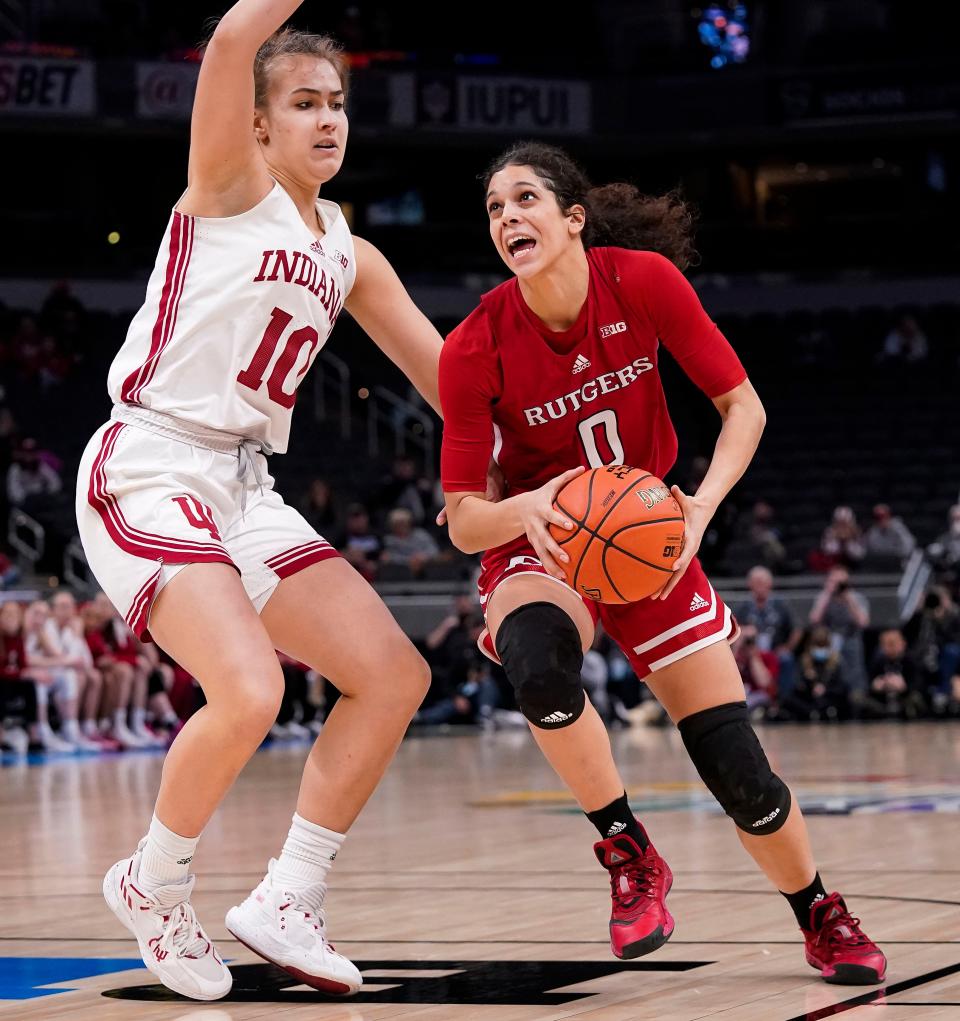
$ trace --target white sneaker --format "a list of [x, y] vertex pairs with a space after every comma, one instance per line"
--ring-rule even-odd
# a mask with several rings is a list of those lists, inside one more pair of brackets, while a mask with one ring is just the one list
[[112, 728], [110, 735], [115, 741], [119, 742], [124, 749], [135, 749], [148, 747], [149, 743], [135, 734], [125, 725], [121, 725]]
[[272, 874], [277, 861], [270, 859], [267, 875], [241, 905], [230, 909], [226, 916], [226, 927], [242, 943], [261, 957], [286, 971], [300, 982], [329, 994], [348, 995], [356, 993], [362, 987], [362, 977], [354, 964], [338, 953], [327, 940], [322, 906], [326, 888], [321, 884], [298, 891], [288, 891], [272, 884]]
[[11, 751], [18, 755], [23, 755], [27, 753], [29, 746], [29, 738], [25, 730], [19, 727], [9, 727], [2, 729], [3, 741]]
[[39, 741], [47, 752], [56, 752], [71, 753], [76, 750], [74, 745], [60, 737], [48, 726], [41, 726], [38, 733]]
[[133, 855], [116, 863], [107, 873], [103, 882], [104, 897], [111, 910], [136, 937], [144, 964], [167, 987], [184, 996], [200, 1000], [214, 1000], [224, 997], [231, 989], [232, 977], [213, 944], [201, 928], [189, 900], [195, 879], [191, 874], [185, 882], [163, 886], [144, 893], [138, 886], [138, 875], [145, 837]]
[[166, 742], [165, 738], [151, 731], [144, 723], [130, 728], [133, 734], [143, 742], [144, 747], [161, 747], [165, 746]]

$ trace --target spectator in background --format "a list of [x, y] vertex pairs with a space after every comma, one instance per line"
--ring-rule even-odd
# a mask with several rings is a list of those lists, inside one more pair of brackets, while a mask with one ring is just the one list
[[63, 485], [59, 475], [48, 463], [41, 459], [35, 439], [28, 438], [23, 440], [15, 453], [13, 462], [8, 470], [6, 482], [7, 494], [10, 504], [17, 507], [33, 504], [60, 493]]
[[284, 677], [284, 692], [276, 720], [269, 733], [274, 740], [298, 740], [313, 739], [320, 730], [319, 721], [316, 721], [316, 707], [310, 702], [309, 693], [311, 671], [308, 666], [278, 651], [278, 657]]
[[368, 511], [362, 504], [354, 503], [347, 507], [345, 522], [345, 533], [340, 552], [366, 579], [371, 580], [375, 577], [377, 564], [382, 550], [381, 540], [372, 530]]
[[36, 683], [29, 677], [22, 633], [22, 608], [12, 600], [0, 604], [0, 745], [18, 754], [23, 754], [28, 750], [30, 739], [26, 730], [19, 726], [4, 726], [9, 718], [17, 719], [26, 725], [39, 743]]
[[829, 629], [822, 625], [814, 628], [799, 656], [797, 674], [793, 690], [781, 699], [777, 719], [802, 721], [827, 719], [838, 720], [849, 712], [848, 690], [843, 673], [841, 657], [836, 649]]
[[150, 675], [155, 665], [156, 648], [147, 649], [135, 636], [125, 621], [104, 593], [100, 591], [92, 602], [100, 640], [97, 650], [92, 649], [95, 659], [99, 653], [108, 660], [115, 694], [112, 717], [108, 722], [107, 736], [128, 748], [159, 746], [166, 742], [146, 728], [146, 710], [150, 685]]
[[747, 530], [747, 537], [756, 550], [758, 558], [768, 567], [774, 569], [782, 565], [786, 558], [786, 550], [783, 543], [782, 533], [776, 523], [776, 513], [772, 505], [761, 499], [754, 504]]
[[890, 507], [886, 504], [876, 504], [873, 509], [873, 523], [867, 530], [864, 537], [864, 543], [867, 555], [879, 557], [905, 559], [911, 554], [916, 545], [916, 540], [901, 518], [893, 516]]
[[960, 502], [951, 507], [948, 512], [948, 528], [928, 548], [927, 552], [937, 569], [942, 572], [952, 573], [957, 571], [960, 566]]
[[342, 538], [342, 523], [331, 486], [326, 480], [318, 478], [312, 481], [300, 505], [300, 510], [307, 522], [329, 542], [335, 547], [339, 545]]
[[861, 533], [852, 509], [847, 506], [838, 506], [834, 511], [831, 523], [823, 532], [820, 550], [825, 566], [843, 565], [849, 567], [856, 566], [863, 558], [866, 552]]
[[870, 623], [869, 603], [865, 596], [851, 588], [849, 573], [845, 567], [836, 567], [830, 570], [822, 590], [815, 601], [811, 610], [809, 620], [812, 626], [825, 625], [830, 631], [834, 647], [841, 659], [843, 674], [855, 713], [859, 708], [866, 694], [867, 682], [863, 633]]
[[0, 590], [14, 586], [18, 581], [20, 577], [20, 570], [13, 562], [5, 550], [0, 549]]
[[[27, 667], [37, 686], [38, 730], [40, 742], [48, 751], [71, 752], [78, 750], [89, 751], [100, 751], [100, 746], [80, 735], [77, 717], [79, 700], [82, 694], [80, 684], [83, 679], [82, 661], [66, 654], [47, 627], [50, 610], [45, 602], [38, 600], [27, 606], [23, 614], [22, 631]], [[51, 728], [49, 720], [49, 705], [52, 697], [60, 720], [60, 733], [56, 734]]]
[[779, 672], [779, 662], [773, 652], [761, 650], [757, 642], [758, 632], [756, 626], [749, 625], [742, 626], [740, 635], [733, 648], [734, 658], [740, 673], [745, 689], [747, 706], [753, 720], [762, 720], [775, 701], [777, 693], [777, 679]]
[[397, 563], [407, 565], [415, 575], [419, 575], [427, 563], [439, 555], [439, 548], [434, 538], [423, 528], [415, 527], [413, 515], [407, 507], [396, 507], [388, 513], [387, 522], [388, 530], [383, 542], [382, 563]]
[[426, 508], [432, 505], [433, 500], [430, 482], [418, 474], [416, 464], [413, 458], [406, 456], [399, 456], [394, 460], [390, 475], [384, 479], [378, 495], [377, 507], [383, 509], [402, 507], [409, 510], [416, 525], [423, 524], [426, 514]]
[[926, 595], [923, 603], [903, 629], [912, 657], [921, 675], [921, 685], [935, 712], [940, 715], [950, 711], [952, 701], [956, 700], [954, 695], [955, 681], [960, 675], [960, 611], [945, 586], [933, 586]]
[[900, 317], [885, 339], [882, 351], [879, 357], [879, 361], [917, 363], [927, 360], [929, 352], [929, 346], [927, 338], [914, 316], [906, 314]]
[[890, 629], [880, 632], [878, 648], [871, 665], [870, 691], [866, 706], [870, 715], [879, 718], [916, 719], [924, 715], [926, 707], [916, 666], [908, 652], [907, 644], [902, 633], [897, 629]]
[[802, 630], [794, 625], [792, 614], [784, 601], [773, 595], [774, 581], [771, 571], [766, 567], [757, 565], [748, 572], [746, 580], [751, 593], [751, 599], [741, 604], [735, 611], [735, 615], [741, 626], [751, 626], [755, 629], [757, 646], [762, 651], [774, 654], [778, 662], [778, 690], [783, 694], [791, 689], [795, 671], [795, 651], [802, 637]]
[[[74, 669], [77, 678], [78, 696], [77, 718], [79, 722], [79, 733], [89, 745], [95, 745], [102, 751], [97, 723], [103, 688], [102, 674], [94, 665], [92, 655], [84, 637], [82, 620], [78, 614], [75, 597], [68, 591], [63, 590], [53, 595], [50, 605], [51, 613], [45, 624], [45, 630], [50, 646], [59, 648], [67, 659], [77, 664]], [[74, 744], [84, 746], [74, 736], [73, 728], [64, 723], [64, 736]], [[92, 746], [85, 750], [94, 750]]]

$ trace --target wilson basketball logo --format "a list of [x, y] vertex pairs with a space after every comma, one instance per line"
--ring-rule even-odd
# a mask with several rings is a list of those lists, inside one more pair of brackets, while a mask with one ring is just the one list
[[622, 321], [611, 324], [601, 326], [599, 332], [602, 339], [609, 337], [616, 334], [627, 332], [627, 323]]
[[648, 510], [667, 499], [670, 495], [670, 491], [665, 487], [651, 487], [643, 490], [638, 490], [636, 495], [640, 498]]

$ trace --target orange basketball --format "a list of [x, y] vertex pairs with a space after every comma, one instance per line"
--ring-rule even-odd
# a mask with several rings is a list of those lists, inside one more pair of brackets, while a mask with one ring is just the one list
[[620, 464], [589, 470], [569, 483], [558, 493], [553, 506], [575, 523], [573, 532], [550, 525], [551, 534], [571, 559], [564, 567], [568, 583], [579, 593], [601, 603], [620, 604], [638, 601], [658, 591], [669, 579], [683, 546], [684, 522], [681, 507], [663, 482], [649, 472]]

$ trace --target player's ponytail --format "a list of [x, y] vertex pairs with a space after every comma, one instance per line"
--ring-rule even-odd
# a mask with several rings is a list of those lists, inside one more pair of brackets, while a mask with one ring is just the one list
[[676, 190], [659, 196], [644, 195], [634, 185], [617, 183], [593, 187], [582, 168], [562, 148], [538, 142], [521, 142], [513, 145], [492, 163], [481, 177], [486, 192], [492, 176], [508, 166], [530, 166], [555, 196], [562, 211], [578, 204], [586, 209], [586, 222], [581, 237], [585, 248], [611, 246], [658, 252], [673, 262], [682, 271], [698, 261], [692, 235], [694, 212]]

